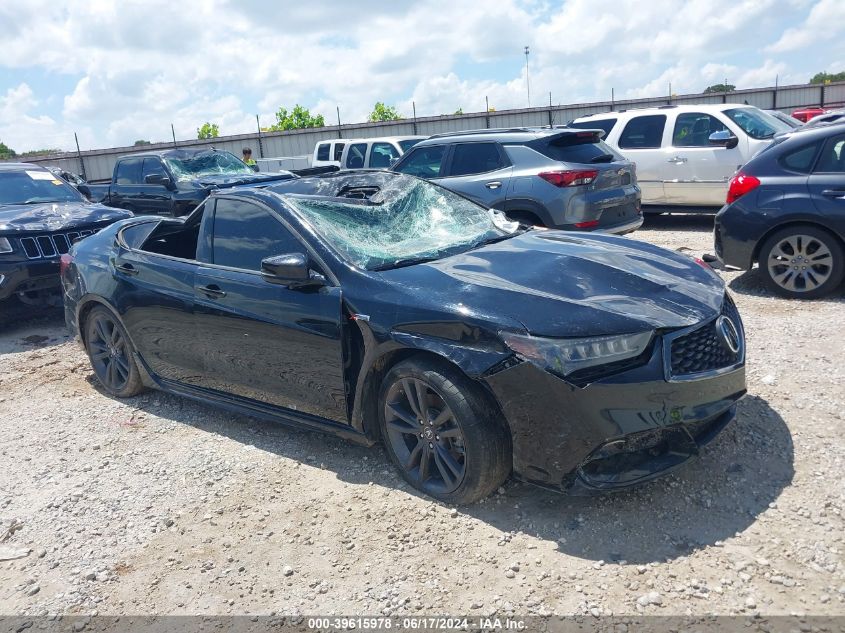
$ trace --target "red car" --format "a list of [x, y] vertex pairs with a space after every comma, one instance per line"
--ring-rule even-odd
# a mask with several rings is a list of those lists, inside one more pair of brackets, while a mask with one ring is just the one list
[[827, 110], [820, 107], [809, 107], [807, 108], [803, 108], [792, 112], [791, 116], [805, 123], [811, 119], [821, 114], [824, 114]]

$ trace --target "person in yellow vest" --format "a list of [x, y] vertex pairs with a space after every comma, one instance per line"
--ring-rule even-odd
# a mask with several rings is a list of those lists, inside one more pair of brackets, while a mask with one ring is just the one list
[[257, 167], [256, 161], [252, 157], [252, 151], [250, 147], [245, 147], [242, 151], [243, 157], [242, 159], [245, 164], [249, 166], [255, 170]]

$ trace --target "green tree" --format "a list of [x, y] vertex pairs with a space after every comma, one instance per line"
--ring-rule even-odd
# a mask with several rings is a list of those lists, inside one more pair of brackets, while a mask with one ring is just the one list
[[394, 107], [385, 105], [383, 102], [377, 102], [374, 106], [373, 110], [370, 114], [368, 120], [371, 122], [378, 122], [400, 120], [403, 118]]
[[267, 128], [268, 131], [279, 131], [310, 128], [325, 127], [325, 121], [322, 115], [312, 116], [308, 109], [296, 104], [290, 113], [285, 107], [280, 107], [275, 114], [276, 118], [276, 123]]
[[454, 115], [463, 115], [464, 113], [461, 106], [454, 112]]
[[197, 129], [197, 139], [208, 139], [215, 138], [219, 136], [219, 129], [218, 125], [210, 122], [205, 122], [201, 127]]
[[15, 157], [17, 155], [15, 151], [0, 141], [0, 159], [7, 159]]
[[46, 148], [42, 149], [31, 150], [17, 155], [20, 157], [28, 157], [44, 155], [55, 154], [63, 153], [64, 150], [57, 148]]
[[736, 88], [734, 84], [719, 83], [707, 87], [704, 91], [704, 94], [733, 92]]
[[839, 81], [845, 81], [845, 71], [837, 73], [820, 72], [814, 75], [810, 80], [810, 84], [821, 84]]
[[139, 139], [141, 140], [136, 140], [133, 145], [136, 146], [140, 146], [151, 145], [151, 142], [148, 140]]

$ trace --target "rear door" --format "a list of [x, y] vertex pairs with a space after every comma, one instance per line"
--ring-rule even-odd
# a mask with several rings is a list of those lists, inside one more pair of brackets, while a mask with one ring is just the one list
[[[121, 246], [112, 264], [115, 287], [111, 292], [129, 334], [143, 360], [159, 378], [192, 385], [199, 385], [204, 369], [204, 360], [196, 344], [197, 334], [193, 317], [194, 279], [198, 266], [195, 256], [198, 225], [204, 214], [205, 205], [190, 218], [195, 221], [195, 229], [184, 231], [186, 248], [182, 258]], [[150, 231], [150, 224], [129, 226], [125, 231]], [[173, 223], [176, 230], [182, 230], [181, 223]], [[155, 241], [155, 232], [146, 240]], [[140, 247], [155, 248], [151, 243]], [[126, 239], [133, 244], [136, 239]]]
[[808, 180], [809, 189], [814, 203], [819, 211], [826, 216], [826, 223], [841, 236], [845, 236], [845, 134], [837, 134], [827, 139], [814, 169]]
[[444, 171], [445, 177], [433, 179], [436, 183], [462, 194], [480, 204], [489, 208], [504, 209], [506, 197], [513, 168], [503, 148], [497, 142], [468, 142], [453, 145], [448, 164]]
[[[731, 148], [710, 145], [709, 136], [714, 132], [728, 130], [737, 136], [737, 132], [715, 117], [704, 112], [680, 112], [670, 118], [671, 129], [670, 148], [665, 169], [664, 190], [667, 203], [682, 205], [722, 206], [725, 201], [729, 179], [743, 162], [742, 140], [738, 146]], [[741, 133], [740, 138], [744, 139], [745, 135]]]
[[261, 260], [267, 257], [289, 253], [309, 253], [306, 246], [268, 207], [236, 198], [218, 197], [214, 214], [211, 247], [196, 276], [195, 290], [196, 344], [202, 348], [205, 359], [204, 387], [274, 406], [287, 408], [347, 423], [341, 345], [341, 294], [339, 286], [292, 289], [267, 281], [261, 273]]
[[646, 114], [632, 117], [621, 130], [618, 142], [618, 148], [624, 156], [636, 164], [638, 182], [642, 192], [642, 204], [665, 204], [664, 182], [667, 165], [667, 153], [664, 149], [664, 139], [667, 116], [662, 114]]

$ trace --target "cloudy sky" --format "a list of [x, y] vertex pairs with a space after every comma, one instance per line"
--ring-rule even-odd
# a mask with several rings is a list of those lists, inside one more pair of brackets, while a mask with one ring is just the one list
[[781, 85], [806, 82], [816, 71], [845, 71], [845, 0], [669, 0], [597, 2], [593, 0], [498, 0], [482, 3], [459, 0], [266, 2], [253, 0], [179, 2], [82, 0], [68, 3], [52, 1], [0, 2], [0, 140], [18, 151], [49, 147], [72, 148], [75, 130], [83, 149], [130, 144], [137, 139], [168, 140], [172, 122], [178, 138], [194, 138], [198, 126], [206, 120], [218, 123], [223, 135], [254, 130], [256, 113], [268, 125], [278, 107], [300, 103], [333, 122], [339, 105], [343, 122], [363, 121], [378, 99], [394, 105], [407, 116], [414, 100], [419, 116], [483, 110], [485, 94], [496, 109], [527, 106], [523, 45], [530, 45], [530, 85], [535, 101], [568, 103], [609, 99], [612, 87], [617, 98], [664, 95], [670, 82], [676, 94], [695, 92], [725, 79], [741, 88], [773, 85], [777, 74]]

